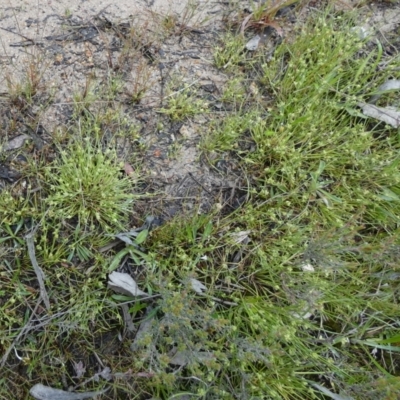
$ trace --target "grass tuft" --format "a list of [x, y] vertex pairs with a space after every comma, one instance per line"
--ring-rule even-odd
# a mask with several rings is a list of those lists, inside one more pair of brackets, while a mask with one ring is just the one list
[[53, 162], [46, 171], [46, 181], [50, 186], [50, 194], [46, 202], [50, 210], [49, 217], [61, 220], [77, 219], [78, 226], [87, 226], [91, 229], [98, 227], [106, 231], [122, 228], [126, 222], [133, 202], [133, 197], [129, 190], [131, 185], [129, 178], [121, 176], [122, 165], [117, 162], [115, 151], [109, 150], [104, 151], [100, 146], [92, 143], [90, 137], [69, 144], [66, 149], [60, 152], [60, 159]]

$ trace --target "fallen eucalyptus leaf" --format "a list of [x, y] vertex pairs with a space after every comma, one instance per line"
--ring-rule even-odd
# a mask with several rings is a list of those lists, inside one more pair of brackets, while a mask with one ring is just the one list
[[140, 296], [147, 296], [148, 294], [140, 290], [134, 280], [130, 275], [126, 273], [122, 273], [114, 271], [109, 276], [108, 287], [117, 292], [135, 297]]
[[391, 79], [393, 80], [388, 80], [377, 88], [376, 94], [373, 95], [369, 100], [369, 104], [374, 104], [382, 95], [383, 94], [387, 92], [396, 90], [400, 90], [400, 80]]
[[395, 128], [400, 127], [400, 112], [393, 107], [387, 107], [385, 108], [376, 106], [371, 104], [359, 102], [358, 105], [362, 110], [363, 114], [369, 117], [374, 118], [386, 123]]
[[93, 392], [82, 392], [84, 393], [69, 392], [57, 389], [40, 384], [36, 384], [30, 389], [30, 393], [35, 399], [40, 400], [76, 400], [89, 399], [104, 393], [107, 391], [105, 390]]
[[86, 371], [86, 369], [82, 361], [76, 362], [73, 361], [73, 367], [75, 371], [76, 375], [76, 376], [72, 377], [75, 378], [79, 379], [83, 377]]
[[306, 263], [301, 266], [301, 267], [304, 272], [314, 272], [315, 270], [314, 266], [309, 263]]
[[354, 27], [350, 30], [353, 32], [357, 35], [360, 40], [364, 40], [365, 39], [372, 34], [371, 33], [366, 27], [361, 26], [357, 26], [355, 27]]
[[9, 141], [4, 145], [4, 150], [7, 151], [14, 150], [19, 148], [23, 146], [27, 140], [31, 139], [30, 136], [29, 136], [25, 134], [22, 134], [15, 137]]
[[101, 372], [97, 374], [99, 376], [107, 381], [110, 381], [113, 377], [112, 372], [111, 374], [111, 369], [109, 367], [105, 367]]
[[255, 36], [247, 42], [245, 46], [247, 50], [252, 51], [254, 51], [258, 48], [261, 38], [259, 35], [257, 35]]
[[[121, 234], [117, 234], [114, 236], [128, 245], [137, 246], [126, 233], [119, 233]], [[133, 231], [129, 233], [131, 237], [137, 237], [139, 233], [140, 232], [133, 232]]]
[[190, 278], [190, 282], [192, 286], [193, 289], [196, 293], [203, 294], [204, 291], [206, 291], [207, 287], [202, 283], [196, 279], [192, 278]]
[[235, 232], [230, 235], [234, 238], [234, 243], [239, 244], [239, 243], [243, 243], [247, 244], [249, 240], [249, 233], [250, 235], [251, 231], [241, 231], [239, 232]]
[[136, 351], [140, 348], [140, 344], [142, 339], [146, 337], [146, 335], [151, 335], [152, 330], [153, 326], [153, 321], [155, 314], [158, 310], [149, 306], [146, 311], [143, 319], [136, 334], [136, 336], [134, 340], [131, 345], [131, 350], [135, 352]]
[[241, 28], [240, 31], [241, 35], [244, 35], [245, 30], [248, 26], [248, 24], [251, 18], [252, 18], [252, 14], [249, 14], [249, 15], [245, 17], [241, 24]]
[[[163, 221], [160, 217], [147, 216], [144, 224], [140, 227], [132, 230], [128, 232], [122, 232], [112, 236], [114, 236], [125, 243], [137, 247], [137, 245], [142, 243], [147, 237], [149, 232], [156, 227], [161, 226]], [[135, 238], [133, 242], [132, 238]]]
[[350, 397], [343, 397], [339, 395], [332, 392], [326, 388], [314, 382], [310, 382], [310, 384], [325, 395], [329, 397], [334, 400], [354, 400], [354, 398]]

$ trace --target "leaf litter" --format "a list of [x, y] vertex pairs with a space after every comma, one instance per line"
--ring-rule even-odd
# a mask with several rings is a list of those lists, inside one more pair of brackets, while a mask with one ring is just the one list
[[77, 400], [90, 399], [102, 394], [104, 394], [107, 390], [98, 391], [94, 392], [81, 392], [83, 393], [68, 392], [63, 390], [57, 389], [40, 384], [36, 384], [31, 388], [30, 393], [35, 399], [40, 400]]

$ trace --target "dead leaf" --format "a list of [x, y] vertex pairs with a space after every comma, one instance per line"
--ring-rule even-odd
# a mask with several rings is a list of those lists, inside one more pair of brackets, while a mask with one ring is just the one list
[[315, 387], [318, 390], [325, 395], [333, 400], [355, 400], [353, 399], [355, 398], [346, 396], [347, 397], [343, 397], [331, 391], [323, 386], [316, 383], [310, 381], [311, 386]]
[[104, 379], [104, 380], [109, 381], [113, 378], [113, 376], [109, 367], [105, 367], [101, 372], [97, 374], [99, 376]]
[[396, 108], [392, 107], [379, 107], [372, 104], [364, 103], [361, 102], [357, 104], [362, 110], [363, 114], [369, 117], [374, 118], [386, 123], [391, 126], [395, 128], [400, 128], [400, 112]]
[[140, 348], [140, 343], [143, 338], [147, 335], [151, 335], [151, 333], [153, 325], [154, 314], [152, 314], [154, 310], [151, 306], [148, 306], [144, 318], [140, 325], [135, 338], [131, 345], [131, 350], [135, 352], [136, 351]]
[[14, 138], [4, 145], [4, 150], [7, 151], [14, 150], [19, 148], [23, 146], [26, 141], [30, 139], [30, 136], [29, 136], [25, 134], [22, 134], [15, 137]]
[[73, 366], [76, 374], [76, 376], [72, 378], [76, 378], [79, 379], [85, 374], [86, 370], [82, 361], [77, 362], [79, 363], [73, 362]]
[[57, 389], [40, 384], [36, 384], [30, 389], [30, 393], [35, 399], [40, 400], [78, 400], [89, 399], [102, 394], [106, 392], [106, 390], [99, 391], [93, 392], [82, 392], [84, 393], [69, 392]]
[[126, 175], [131, 176], [132, 176], [136, 173], [135, 172], [133, 168], [130, 164], [126, 162], [124, 165], [124, 170], [126, 174]]
[[314, 266], [309, 263], [306, 263], [301, 266], [301, 267], [304, 272], [315, 272], [315, 270]]
[[239, 244], [239, 243], [243, 243], [247, 244], [249, 240], [249, 233], [250, 235], [251, 231], [241, 231], [239, 232], [235, 232], [230, 235], [234, 238], [234, 243]]
[[245, 46], [247, 50], [252, 51], [258, 50], [256, 49], [258, 48], [261, 38], [259, 35], [257, 35], [255, 36], [247, 42]]
[[137, 285], [134, 279], [130, 275], [126, 273], [122, 273], [114, 271], [109, 276], [108, 286], [113, 290], [120, 293], [135, 297], [140, 296], [147, 296], [148, 294], [140, 290]]
[[203, 294], [203, 292], [207, 290], [207, 287], [199, 281], [197, 279], [191, 278], [190, 277], [190, 281], [193, 289], [196, 293]]
[[382, 95], [383, 94], [389, 91], [400, 90], [400, 80], [392, 79], [393, 80], [388, 80], [377, 88], [376, 94], [373, 95], [369, 100], [369, 104], [374, 104]]

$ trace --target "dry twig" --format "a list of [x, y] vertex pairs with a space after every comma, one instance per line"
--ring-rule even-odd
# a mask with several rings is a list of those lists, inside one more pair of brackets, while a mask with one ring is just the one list
[[49, 299], [44, 283], [44, 274], [42, 270], [39, 266], [36, 259], [33, 238], [33, 232], [25, 236], [28, 249], [28, 253], [33, 267], [36, 274], [40, 289], [40, 296], [44, 303], [48, 312], [50, 309], [50, 304]]

